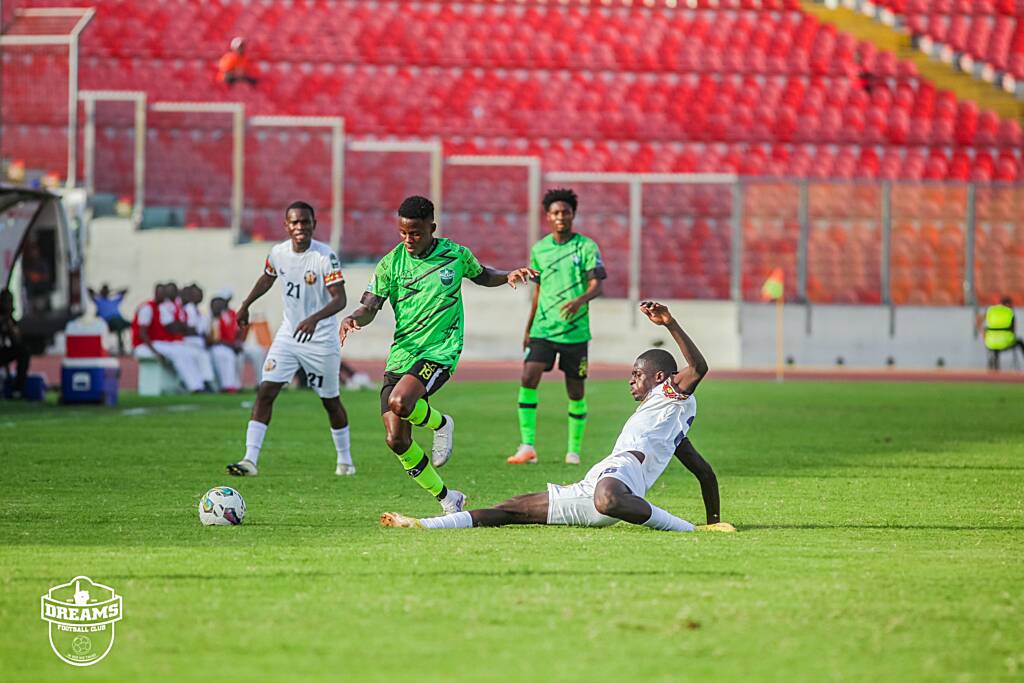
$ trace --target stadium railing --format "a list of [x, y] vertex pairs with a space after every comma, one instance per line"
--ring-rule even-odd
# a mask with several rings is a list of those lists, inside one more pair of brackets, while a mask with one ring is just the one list
[[[441, 140], [379, 140], [347, 136], [341, 118], [246, 118], [241, 104], [147, 102], [136, 94], [87, 91], [80, 95], [86, 116], [82, 138], [85, 185], [95, 192], [119, 192], [134, 199], [133, 214], [157, 226], [170, 208], [185, 214], [178, 226], [230, 228], [236, 241], [274, 238], [280, 205], [297, 193], [310, 198], [331, 218], [331, 241], [347, 261], [375, 260], [394, 245], [393, 210], [407, 194], [424, 194], [435, 199], [441, 233], [468, 244], [487, 261], [503, 268], [525, 262], [531, 244], [542, 234], [540, 196], [546, 187], [571, 184], [581, 197], [581, 229], [600, 243], [610, 275], [606, 295], [636, 300], [651, 297], [756, 301], [766, 274], [778, 267], [785, 272], [785, 299], [796, 302], [907, 305], [969, 305], [988, 303], [1005, 293], [1024, 299], [1024, 184], [806, 178], [766, 178], [720, 174], [542, 172], [540, 159], [533, 156], [445, 155]], [[135, 104], [133, 112], [117, 99]]]

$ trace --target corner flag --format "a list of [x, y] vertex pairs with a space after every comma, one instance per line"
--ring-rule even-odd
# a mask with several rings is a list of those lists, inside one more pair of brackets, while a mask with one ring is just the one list
[[782, 268], [775, 268], [770, 274], [762, 286], [760, 295], [763, 301], [768, 301], [779, 300], [783, 298], [784, 290], [784, 276]]

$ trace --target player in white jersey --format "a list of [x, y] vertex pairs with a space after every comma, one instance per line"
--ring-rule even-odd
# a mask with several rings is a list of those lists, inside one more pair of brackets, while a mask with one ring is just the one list
[[475, 526], [500, 526], [512, 524], [541, 524], [604, 527], [623, 521], [665, 531], [735, 531], [731, 524], [721, 522], [696, 527], [649, 502], [643, 497], [663, 472], [684, 440], [696, 416], [696, 399], [692, 394], [708, 370], [705, 359], [665, 306], [654, 302], [642, 302], [640, 309], [654, 324], [666, 326], [679, 347], [688, 365], [679, 371], [671, 353], [662, 349], [652, 349], [640, 355], [633, 366], [630, 382], [631, 395], [641, 404], [625, 424], [610, 455], [592, 467], [583, 480], [566, 486], [548, 484], [548, 491], [517, 496], [490, 508], [459, 512], [438, 517], [418, 519], [390, 512], [381, 515], [382, 526], [422, 528], [469, 528]]
[[272, 412], [272, 406], [281, 389], [300, 369], [304, 372], [309, 386], [317, 392], [328, 415], [337, 456], [336, 475], [348, 475], [356, 473], [350, 454], [348, 417], [339, 397], [340, 346], [336, 316], [346, 305], [346, 295], [338, 258], [327, 245], [312, 239], [316, 224], [314, 209], [306, 202], [293, 202], [285, 212], [285, 227], [290, 239], [273, 246], [266, 261], [263, 274], [237, 312], [237, 323], [243, 327], [249, 324], [249, 306], [271, 288], [278, 278], [282, 279], [283, 319], [267, 355], [262, 376], [246, 433], [246, 455], [240, 462], [227, 465], [227, 473], [238, 476], [255, 476], [260, 452]]

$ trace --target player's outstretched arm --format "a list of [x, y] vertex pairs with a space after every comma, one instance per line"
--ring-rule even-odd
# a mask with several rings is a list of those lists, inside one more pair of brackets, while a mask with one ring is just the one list
[[332, 299], [321, 309], [301, 322], [296, 328], [293, 334], [294, 338], [301, 343], [311, 340], [314, 336], [316, 327], [319, 322], [336, 314], [343, 310], [347, 303], [347, 298], [343, 282], [328, 286], [327, 290]]
[[353, 331], [358, 331], [373, 321], [387, 299], [367, 291], [362, 297], [361, 304], [348, 316], [343, 319], [339, 330], [340, 344], [343, 346], [349, 333]]
[[708, 371], [708, 366], [702, 354], [671, 314], [667, 306], [656, 302], [646, 301], [640, 304], [641, 311], [655, 324], [666, 327], [679, 347], [687, 363], [686, 367], [674, 375], [672, 381], [680, 390], [691, 395]]
[[271, 289], [277, 277], [264, 272], [257, 281], [249, 294], [243, 302], [236, 313], [237, 323], [242, 327], [248, 326], [249, 322], [249, 306]]
[[496, 287], [508, 284], [514, 289], [517, 283], [524, 283], [531, 279], [536, 278], [539, 273], [533, 269], [524, 267], [510, 271], [504, 271], [484, 266], [480, 274], [472, 278], [473, 283], [486, 287]]

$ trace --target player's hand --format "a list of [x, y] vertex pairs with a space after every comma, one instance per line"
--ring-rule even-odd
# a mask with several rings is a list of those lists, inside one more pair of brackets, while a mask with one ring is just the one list
[[645, 301], [640, 303], [640, 309], [654, 324], [664, 326], [669, 324], [675, 320], [666, 305], [657, 302]]
[[585, 302], [578, 298], [569, 301], [561, 306], [561, 312], [562, 318], [568, 320], [573, 316], [581, 309]]
[[300, 343], [304, 343], [310, 341], [314, 335], [318, 321], [315, 317], [311, 316], [300, 323], [296, 328], [292, 336]]
[[350, 317], [345, 317], [342, 321], [339, 333], [340, 345], [343, 346], [350, 331], [360, 331], [362, 328], [356, 320]]
[[247, 306], [243, 306], [239, 308], [236, 314], [236, 320], [238, 325], [243, 328], [249, 326], [249, 310]]
[[539, 275], [538, 271], [530, 268], [520, 268], [509, 272], [507, 279], [508, 283], [514, 290], [516, 287], [517, 282], [525, 283]]

